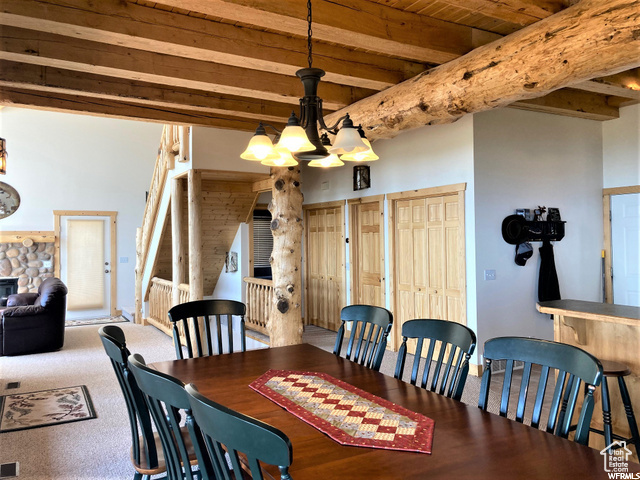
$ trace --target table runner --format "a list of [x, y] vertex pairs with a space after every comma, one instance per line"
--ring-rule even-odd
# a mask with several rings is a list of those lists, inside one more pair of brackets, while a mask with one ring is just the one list
[[433, 438], [434, 420], [383, 399], [324, 373], [281, 370], [271, 369], [250, 384], [251, 388], [341, 444], [386, 449], [418, 452], [430, 454]]

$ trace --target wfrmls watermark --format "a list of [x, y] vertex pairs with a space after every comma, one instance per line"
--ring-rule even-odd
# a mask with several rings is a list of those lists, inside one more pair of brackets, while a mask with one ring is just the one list
[[599, 452], [603, 456], [604, 464], [604, 470], [607, 474], [609, 479], [640, 479], [640, 473], [629, 472], [629, 458], [632, 454], [631, 450], [626, 445], [626, 441], [615, 441]]

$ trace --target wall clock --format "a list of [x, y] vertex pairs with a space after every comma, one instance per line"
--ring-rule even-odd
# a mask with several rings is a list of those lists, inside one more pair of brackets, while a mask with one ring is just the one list
[[0, 182], [0, 219], [5, 218], [13, 214], [18, 208], [20, 204], [20, 197], [16, 189], [4, 182]]

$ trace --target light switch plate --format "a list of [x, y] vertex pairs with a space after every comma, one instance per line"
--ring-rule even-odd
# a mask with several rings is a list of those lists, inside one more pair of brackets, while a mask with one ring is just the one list
[[490, 270], [484, 270], [484, 280], [487, 281], [491, 281], [496, 279], [496, 270], [492, 269], [488, 269]]

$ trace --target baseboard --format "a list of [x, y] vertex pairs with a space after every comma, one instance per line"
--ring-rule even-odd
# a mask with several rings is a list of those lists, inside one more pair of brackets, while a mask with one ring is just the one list
[[469, 374], [477, 377], [481, 377], [483, 372], [483, 366], [470, 363], [469, 366]]

